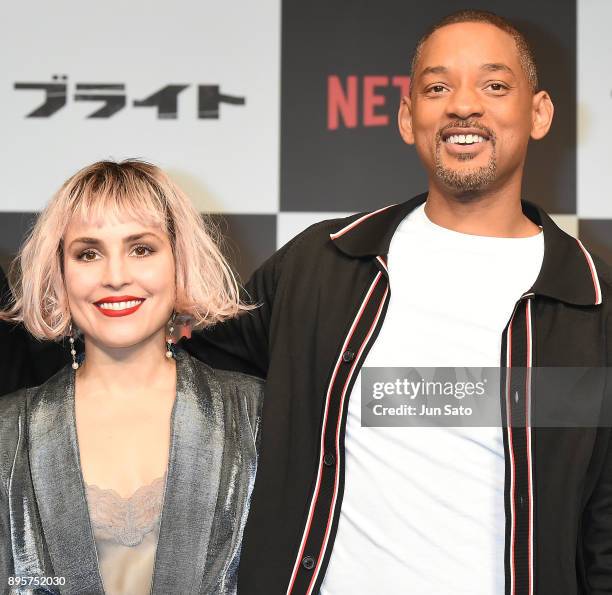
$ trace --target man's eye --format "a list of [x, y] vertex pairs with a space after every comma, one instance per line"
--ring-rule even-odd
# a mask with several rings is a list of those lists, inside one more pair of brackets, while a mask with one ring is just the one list
[[445, 89], [446, 88], [442, 85], [432, 85], [428, 90], [429, 92], [433, 92], [434, 94], [438, 94], [442, 93]]
[[147, 246], [143, 245], [138, 245], [133, 248], [132, 252], [134, 252], [136, 257], [142, 258], [147, 256], [153, 253], [153, 249]]
[[496, 82], [494, 83], [490, 83], [488, 86], [491, 90], [496, 91], [502, 91], [507, 89], [506, 85]]

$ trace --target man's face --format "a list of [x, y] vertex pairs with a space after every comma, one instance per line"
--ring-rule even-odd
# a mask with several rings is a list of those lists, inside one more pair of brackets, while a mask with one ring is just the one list
[[513, 176], [521, 175], [529, 138], [533, 133], [535, 97], [531, 89], [514, 40], [509, 34], [492, 25], [483, 23], [461, 23], [446, 26], [436, 31], [424, 44], [414, 74], [410, 98], [404, 98], [400, 112], [400, 127], [405, 141], [414, 144], [431, 180], [456, 193], [463, 193], [502, 186]]

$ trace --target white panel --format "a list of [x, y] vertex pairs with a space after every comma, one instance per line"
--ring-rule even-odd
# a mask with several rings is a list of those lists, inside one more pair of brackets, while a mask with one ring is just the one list
[[[278, 209], [278, 190], [280, 43], [280, 0], [237, 1], [177, 0], [173, 2], [57, 0], [53, 2], [12, 2], [9, 22], [4, 22], [0, 39], [0, 131], [0, 171], [4, 191], [0, 197], [0, 211], [39, 210], [64, 179], [84, 165], [102, 158], [140, 157], [164, 167], [188, 190], [201, 210], [248, 213], [275, 213]], [[75, 83], [125, 83], [128, 105], [109, 119], [86, 119], [101, 103], [74, 102]], [[28, 119], [24, 117], [42, 102], [42, 91], [14, 90], [14, 82], [50, 82], [52, 74], [68, 75], [68, 105], [49, 118]], [[197, 85], [219, 85], [221, 93], [245, 97], [246, 106], [221, 104], [219, 120], [197, 118]], [[178, 97], [178, 119], [158, 119], [155, 107], [132, 107], [133, 100], [143, 99], [168, 84], [190, 84]]]
[[277, 248], [281, 247], [299, 233], [315, 223], [325, 220], [346, 217], [354, 213], [332, 212], [280, 212], [277, 218]]
[[589, 218], [593, 219], [612, 218], [612, 153], [609, 145], [612, 134], [612, 73], [610, 67], [612, 56], [612, 35], [610, 35], [610, 24], [612, 20], [612, 2], [608, 0], [578, 0], [578, 22], [577, 41], [578, 63], [578, 109], [577, 186], [578, 190], [577, 203], [577, 213], [580, 218]]
[[563, 214], [557, 215], [551, 214], [550, 216], [557, 225], [564, 231], [570, 235], [577, 238], [578, 236], [578, 219], [575, 215], [571, 215]]

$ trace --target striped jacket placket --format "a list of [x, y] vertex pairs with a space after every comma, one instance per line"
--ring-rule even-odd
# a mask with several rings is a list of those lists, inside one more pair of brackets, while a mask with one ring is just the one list
[[311, 500], [305, 527], [287, 591], [288, 595], [294, 593], [317, 593], [323, 578], [321, 570], [327, 566], [338, 522], [344, 482], [344, 440], [348, 400], [357, 375], [382, 325], [390, 295], [388, 273], [385, 258], [380, 256], [375, 259], [377, 267], [374, 277], [359, 307], [336, 359], [327, 391], [321, 433], [321, 443], [316, 482]]
[[533, 578], [534, 574], [533, 513], [534, 508], [532, 432], [531, 423], [531, 369], [533, 362], [533, 339], [532, 306], [533, 294], [524, 294], [517, 303], [502, 337], [502, 373], [500, 391], [505, 462], [505, 486], [504, 495], [506, 518], [505, 563], [506, 595], [532, 595], [534, 591]]

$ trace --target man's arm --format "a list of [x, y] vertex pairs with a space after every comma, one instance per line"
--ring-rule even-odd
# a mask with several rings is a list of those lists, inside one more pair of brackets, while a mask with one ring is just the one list
[[299, 240], [299, 235], [274, 254], [259, 268], [255, 271], [246, 285], [243, 300], [250, 304], [259, 305], [255, 309], [245, 313], [237, 318], [226, 321], [204, 330], [193, 332], [190, 339], [183, 339], [179, 344], [193, 356], [216, 368], [243, 372], [266, 378], [269, 362], [269, 335], [274, 303], [284, 260], [291, 247]]
[[[21, 324], [15, 324], [0, 320], [0, 397], [21, 388], [40, 385], [50, 377], [70, 360], [68, 351], [59, 344], [49, 341], [38, 341], [29, 334]], [[12, 296], [4, 271], [0, 267], [0, 307], [6, 307]]]
[[608, 345], [607, 364], [607, 385], [601, 415], [603, 427], [598, 429], [593, 451], [601, 453], [600, 457], [602, 461], [598, 475], [598, 480], [588, 501], [583, 514], [583, 548], [585, 559], [585, 570], [588, 595], [602, 595], [612, 593], [612, 428], [608, 427], [612, 418], [612, 390], [610, 372], [612, 368], [612, 314], [609, 314], [606, 329], [606, 341]]
[[586, 576], [589, 595], [609, 595], [612, 591], [612, 428], [601, 429], [597, 440], [607, 441], [607, 447], [599, 481], [586, 507], [583, 518], [583, 532]]
[[[25, 367], [27, 360], [27, 346], [26, 335], [22, 326], [13, 324], [0, 320], [0, 395], [4, 395], [24, 386], [25, 382]], [[11, 299], [11, 292], [4, 272], [0, 267], [0, 308], [6, 307]]]

